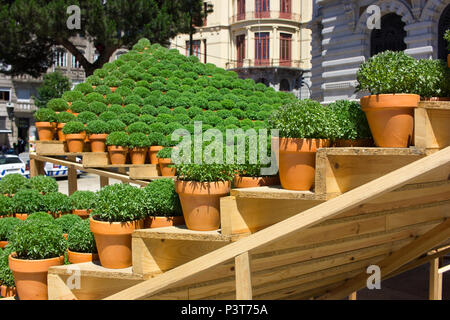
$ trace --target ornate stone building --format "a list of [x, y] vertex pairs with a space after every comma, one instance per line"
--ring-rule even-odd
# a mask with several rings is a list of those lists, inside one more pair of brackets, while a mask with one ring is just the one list
[[[446, 29], [450, 28], [450, 0], [314, 0], [313, 7], [313, 16], [311, 24], [312, 34], [312, 98], [326, 103], [341, 99], [359, 99], [362, 94], [355, 94], [356, 78], [356, 73], [360, 65], [374, 54], [386, 50], [402, 50], [416, 58], [447, 59], [447, 48], [443, 35]], [[375, 13], [372, 8], [379, 9], [381, 21], [381, 29], [369, 28]], [[377, 7], [368, 8], [373, 5]]]

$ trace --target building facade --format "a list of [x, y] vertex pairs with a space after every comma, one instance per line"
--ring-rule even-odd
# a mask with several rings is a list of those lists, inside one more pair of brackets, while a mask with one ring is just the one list
[[[322, 102], [327, 103], [340, 99], [358, 100], [364, 93], [355, 94], [356, 80], [356, 73], [360, 65], [373, 55], [386, 50], [402, 51], [416, 58], [447, 59], [447, 48], [443, 35], [446, 29], [450, 28], [450, 0], [314, 0], [313, 17], [311, 24], [312, 34], [312, 98]], [[374, 19], [379, 12], [380, 29], [374, 26]]]
[[[213, 5], [213, 12], [209, 14], [203, 26], [197, 27], [196, 32], [193, 36], [193, 52], [203, 63], [211, 63], [226, 69], [236, 71], [241, 78], [250, 78], [280, 90], [293, 92], [300, 98], [309, 97], [309, 82], [311, 51], [311, 31], [306, 27], [312, 16], [312, 0], [211, 0], [207, 2]], [[189, 35], [183, 33], [171, 40], [170, 48], [176, 48], [182, 53], [189, 55], [190, 48]]]
[[[43, 78], [42, 76], [37, 79], [27, 75], [12, 77], [0, 73], [0, 147], [5, 145], [9, 148], [18, 141], [19, 137], [27, 142], [30, 136], [33, 137], [36, 131], [34, 124], [33, 112], [37, 109], [34, 103], [33, 97], [37, 95], [37, 88], [42, 84]], [[73, 56], [63, 48], [55, 48], [55, 59], [54, 64], [47, 72], [51, 72], [59, 70], [70, 79], [73, 87], [77, 84], [85, 81], [85, 74], [84, 70]], [[85, 38], [80, 37], [73, 40], [75, 45], [82, 51], [87, 59], [92, 62], [97, 59], [98, 54], [94, 46]], [[119, 50], [111, 56], [111, 60], [116, 59], [125, 50]]]

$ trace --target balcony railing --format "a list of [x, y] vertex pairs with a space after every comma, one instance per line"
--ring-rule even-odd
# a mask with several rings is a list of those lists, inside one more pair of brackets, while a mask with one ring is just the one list
[[16, 101], [18, 102], [14, 103], [14, 112], [33, 112], [37, 110], [35, 104], [30, 101], [31, 102], [21, 101]]
[[229, 61], [225, 64], [227, 69], [245, 68], [254, 67], [287, 67], [300, 69], [302, 64], [306, 62], [306, 60], [302, 61], [303, 60], [292, 60], [270, 59], [245, 59], [238, 61]]
[[269, 19], [283, 19], [296, 21], [300, 22], [301, 16], [300, 14], [292, 13], [288, 12], [274, 11], [250, 11], [243, 13], [239, 13], [231, 17], [229, 21], [230, 24], [236, 23], [240, 21], [248, 20]]

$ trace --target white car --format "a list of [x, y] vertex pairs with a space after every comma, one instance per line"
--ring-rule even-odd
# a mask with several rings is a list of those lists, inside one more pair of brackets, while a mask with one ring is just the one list
[[29, 176], [29, 172], [27, 169], [25, 162], [16, 155], [13, 155], [7, 154], [5, 155], [0, 155], [0, 179], [4, 177], [9, 174], [12, 174], [17, 173], [22, 175], [28, 178]]

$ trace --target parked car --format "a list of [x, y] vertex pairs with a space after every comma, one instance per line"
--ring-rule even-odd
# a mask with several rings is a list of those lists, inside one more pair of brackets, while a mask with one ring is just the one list
[[12, 174], [17, 173], [27, 177], [29, 177], [29, 171], [27, 168], [26, 164], [19, 156], [15, 155], [7, 154], [3, 154], [5, 155], [0, 155], [0, 179], [9, 174]]
[[[68, 175], [68, 168], [65, 166], [54, 164], [49, 162], [45, 162], [44, 167], [45, 174], [48, 176], [55, 177], [55, 178], [60, 177], [67, 177]], [[25, 166], [23, 175], [28, 178], [30, 177], [30, 167], [29, 154], [27, 153], [23, 153], [18, 156], [14, 156], [19, 158], [24, 164], [24, 166]], [[82, 174], [83, 172], [79, 170], [77, 170], [77, 174], [78, 176]], [[81, 162], [81, 158], [76, 157], [77, 162]]]

